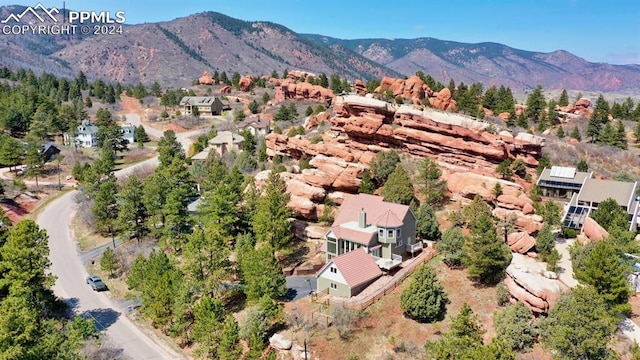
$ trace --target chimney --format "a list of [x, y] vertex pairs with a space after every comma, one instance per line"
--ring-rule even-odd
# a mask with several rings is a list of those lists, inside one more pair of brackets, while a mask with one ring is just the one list
[[366, 228], [367, 226], [366, 217], [366, 213], [363, 207], [359, 213], [358, 220], [358, 226], [361, 228]]

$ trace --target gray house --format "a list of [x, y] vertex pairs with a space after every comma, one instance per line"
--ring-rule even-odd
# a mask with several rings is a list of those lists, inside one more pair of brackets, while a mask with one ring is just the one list
[[536, 184], [540, 189], [542, 193], [542, 196], [563, 199], [571, 199], [574, 194], [579, 192], [586, 180], [592, 177], [593, 173], [591, 172], [582, 172], [576, 171], [576, 168], [570, 167], [565, 167], [553, 166], [550, 168], [544, 168], [538, 179]]
[[584, 220], [592, 211], [596, 210], [601, 202], [609, 198], [614, 199], [620, 207], [628, 213], [630, 223], [629, 230], [633, 231], [637, 231], [638, 217], [640, 210], [640, 205], [637, 194], [638, 182], [625, 182], [613, 180], [596, 179], [588, 178], [585, 181], [579, 192], [573, 195], [563, 219], [563, 226], [578, 230], [582, 229]]
[[198, 108], [199, 116], [206, 117], [210, 117], [216, 115], [220, 115], [223, 110], [223, 104], [220, 98], [215, 96], [191, 96], [187, 97], [183, 97], [179, 104], [183, 109], [183, 113], [186, 115], [193, 115], [193, 108]]
[[341, 255], [363, 247], [381, 269], [390, 270], [398, 266], [405, 259], [417, 252], [422, 250], [422, 242], [416, 242], [416, 217], [408, 206], [384, 201], [383, 197], [366, 194], [359, 194], [345, 199], [342, 204], [331, 228], [325, 235], [326, 241], [326, 254], [328, 262]]

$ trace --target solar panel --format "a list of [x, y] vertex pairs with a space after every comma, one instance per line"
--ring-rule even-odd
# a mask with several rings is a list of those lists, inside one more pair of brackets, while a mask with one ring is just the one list
[[553, 177], [557, 177], [571, 179], [575, 177], [576, 169], [577, 168], [569, 167], [552, 166], [551, 170], [550, 171], [550, 176]]

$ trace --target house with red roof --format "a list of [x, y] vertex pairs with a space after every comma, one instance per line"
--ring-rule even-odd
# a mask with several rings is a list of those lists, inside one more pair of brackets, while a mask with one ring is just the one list
[[325, 234], [327, 265], [317, 273], [319, 291], [327, 289], [336, 296], [352, 296], [363, 289], [380, 275], [382, 271], [389, 271], [400, 265], [403, 261], [422, 250], [423, 246], [422, 242], [416, 240], [416, 217], [409, 206], [384, 201], [383, 197], [366, 194], [359, 194], [345, 198], [329, 231]]
[[353, 251], [347, 252], [332, 259], [318, 272], [317, 277], [318, 290], [328, 289], [329, 294], [333, 296], [344, 297], [350, 297], [358, 294], [383, 274], [381, 270], [372, 257], [364, 248], [360, 248]]

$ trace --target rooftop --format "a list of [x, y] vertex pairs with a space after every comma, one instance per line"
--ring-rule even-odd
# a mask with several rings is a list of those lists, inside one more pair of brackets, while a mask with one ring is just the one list
[[373, 226], [368, 226], [365, 228], [360, 228], [357, 221], [351, 221], [346, 223], [334, 226], [330, 230], [334, 235], [336, 237], [340, 239], [344, 239], [356, 242], [363, 245], [368, 246], [370, 245], [376, 234], [377, 228]]
[[332, 226], [336, 226], [353, 221], [357, 222], [359, 213], [363, 208], [367, 217], [367, 221], [375, 220], [375, 224], [383, 226], [383, 223], [389, 224], [389, 226], [400, 226], [410, 210], [409, 206], [384, 201], [384, 198], [379, 196], [366, 194], [360, 194], [352, 196], [346, 197], [339, 209]]
[[363, 248], [361, 248], [356, 250], [343, 254], [335, 258], [329, 263], [333, 262], [345, 279], [348, 285], [352, 288], [367, 282], [373, 280], [382, 275], [382, 272], [375, 262], [371, 255]]
[[592, 172], [578, 172], [575, 168], [554, 166], [551, 168], [544, 168], [538, 179], [538, 183], [545, 181], [560, 182], [576, 184], [581, 184], [588, 178], [592, 176]]
[[611, 180], [593, 179], [589, 178], [585, 182], [578, 196], [578, 201], [592, 202], [599, 203], [609, 198], [613, 198], [620, 206], [627, 207], [631, 201], [635, 200], [636, 194], [636, 188], [637, 182], [626, 182]]
[[258, 117], [251, 117], [246, 119], [238, 124], [238, 128], [243, 129], [241, 128], [252, 127], [258, 129], [262, 128], [266, 128], [269, 127], [270, 122], [268, 120]]
[[231, 142], [238, 144], [243, 142], [245, 138], [237, 134], [235, 134], [229, 131], [221, 131], [219, 132], [218, 132], [217, 136], [210, 140], [209, 139], [209, 144], [212, 145], [223, 144], [227, 144]]
[[180, 102], [180, 105], [183, 106], [188, 104], [191, 105], [200, 105], [204, 106], [208, 105], [212, 105], [215, 100], [215, 97], [211, 96], [191, 96], [187, 97], [183, 97]]

